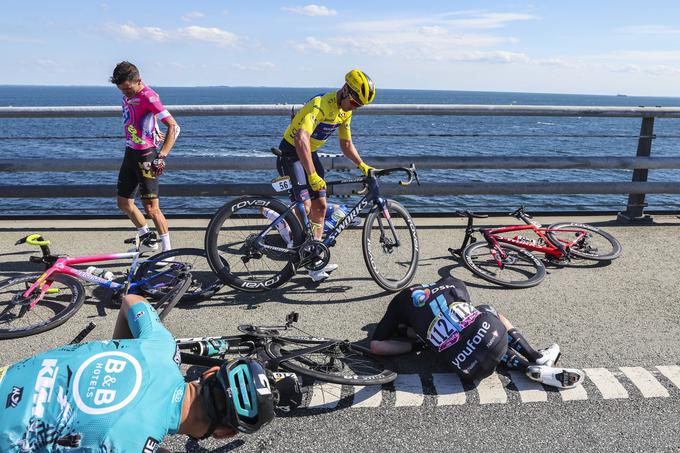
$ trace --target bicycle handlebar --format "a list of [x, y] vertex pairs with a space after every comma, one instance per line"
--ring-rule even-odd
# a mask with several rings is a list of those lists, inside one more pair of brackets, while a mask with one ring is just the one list
[[15, 245], [19, 245], [23, 243], [26, 243], [30, 245], [39, 246], [46, 246], [50, 245], [50, 241], [45, 239], [39, 234], [32, 234], [23, 238], [22, 238], [15, 242]]
[[369, 176], [376, 177], [386, 176], [395, 173], [406, 173], [408, 179], [404, 181], [399, 181], [400, 186], [406, 186], [411, 184], [414, 178], [419, 186], [420, 184], [419, 179], [416, 170], [415, 164], [413, 163], [408, 167], [397, 167], [386, 169], [377, 169], [369, 170]]

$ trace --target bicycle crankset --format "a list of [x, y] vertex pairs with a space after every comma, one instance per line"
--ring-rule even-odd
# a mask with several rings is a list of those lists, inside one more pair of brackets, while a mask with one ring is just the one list
[[300, 257], [300, 265], [311, 271], [318, 271], [324, 268], [330, 262], [330, 249], [323, 243], [316, 240], [311, 240], [301, 246], [299, 251]]

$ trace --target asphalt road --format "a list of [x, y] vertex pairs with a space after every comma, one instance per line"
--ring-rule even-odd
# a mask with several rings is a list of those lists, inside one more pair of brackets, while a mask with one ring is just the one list
[[[552, 269], [542, 285], [524, 290], [507, 290], [488, 284], [472, 275], [448, 254], [447, 248], [461, 244], [464, 223], [458, 219], [417, 219], [422, 254], [415, 281], [430, 282], [450, 273], [468, 283], [474, 304], [491, 304], [508, 317], [537, 348], [557, 341], [563, 351], [561, 365], [586, 369], [589, 377], [577, 394], [565, 394], [535, 385], [514, 375], [496, 375], [488, 382], [455, 390], [442, 384], [445, 368], [430, 354], [405, 356], [399, 363], [400, 381], [384, 388], [362, 404], [352, 387], [327, 388], [314, 385], [307, 388], [306, 408], [281, 416], [258, 434], [223, 441], [205, 440], [198, 443], [180, 435], [167, 438], [164, 446], [174, 451], [214, 452], [235, 451], [482, 451], [678, 451], [680, 442], [680, 368], [678, 339], [680, 335], [680, 265], [675, 254], [680, 223], [676, 217], [657, 217], [652, 225], [634, 226], [617, 224], [610, 218], [577, 218], [604, 228], [619, 239], [625, 248], [622, 257], [604, 266], [578, 264]], [[346, 231], [332, 250], [333, 261], [341, 265], [329, 280], [317, 285], [301, 274], [279, 289], [263, 294], [244, 294], [224, 289], [210, 300], [192, 306], [175, 308], [166, 320], [167, 327], [178, 337], [235, 333], [237, 324], [272, 324], [283, 320], [288, 311], [300, 312], [299, 327], [313, 334], [357, 340], [365, 339], [383, 313], [390, 299], [369, 277], [361, 256], [360, 229]], [[27, 262], [31, 247], [13, 245], [18, 237], [38, 231], [52, 240], [52, 252], [79, 255], [126, 251], [121, 241], [132, 234], [128, 224], [121, 221], [0, 221], [0, 278], [40, 268]], [[104, 339], [111, 333], [116, 313], [106, 292], [96, 288], [82, 309], [68, 324], [37, 336], [0, 342], [0, 363], [10, 363], [69, 341], [92, 319], [98, 326], [87, 339]], [[201, 247], [206, 221], [171, 221], [173, 247]], [[509, 223], [508, 218], [492, 218], [486, 224]], [[540, 219], [546, 223], [562, 219]]]

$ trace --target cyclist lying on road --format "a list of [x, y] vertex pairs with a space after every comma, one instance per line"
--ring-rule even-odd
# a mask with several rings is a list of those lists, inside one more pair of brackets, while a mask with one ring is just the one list
[[0, 452], [63, 451], [71, 448], [92, 451], [156, 452], [165, 435], [178, 433], [200, 438], [211, 436], [218, 439], [233, 436], [238, 431], [253, 433], [274, 418], [274, 400], [264, 369], [257, 361], [243, 358], [206, 370], [199, 380], [186, 383], [179, 369], [180, 357], [173, 337], [161, 323], [154, 309], [139, 296], [129, 294], [123, 301], [111, 340], [68, 345], [48, 351], [5, 368], [0, 367], [0, 395], [7, 395], [6, 404], [0, 404]]
[[583, 372], [579, 370], [553, 367], [561, 354], [558, 344], [536, 351], [506, 318], [487, 305], [473, 306], [464, 282], [452, 277], [446, 277], [428, 285], [419, 285], [403, 290], [393, 298], [384, 316], [375, 329], [370, 344], [371, 352], [378, 355], [394, 355], [410, 352], [414, 345], [403, 333], [412, 338], [416, 338], [440, 353], [462, 379], [468, 380], [481, 379], [491, 374], [499, 364], [507, 369], [524, 371], [529, 378], [547, 385], [562, 388], [573, 388], [583, 380]]

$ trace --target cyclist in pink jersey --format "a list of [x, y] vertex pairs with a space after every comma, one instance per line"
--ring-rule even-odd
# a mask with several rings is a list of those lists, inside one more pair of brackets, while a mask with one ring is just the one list
[[[161, 238], [163, 250], [171, 249], [167, 221], [159, 206], [159, 178], [165, 167], [165, 160], [174, 145], [180, 130], [179, 125], [163, 105], [157, 93], [143, 83], [137, 67], [125, 60], [116, 66], [110, 80], [123, 93], [123, 120], [126, 137], [126, 147], [125, 156], [119, 172], [117, 188], [117, 203], [119, 208], [126, 213], [137, 228], [143, 244], [147, 242], [142, 237], [150, 233], [145, 217], [133, 202], [140, 186], [141, 198], [145, 211], [152, 219]], [[157, 119], [167, 126], [166, 134], [157, 134]], [[162, 138], [164, 138], [160, 151], [156, 150]]]

